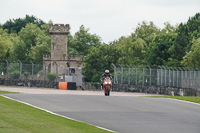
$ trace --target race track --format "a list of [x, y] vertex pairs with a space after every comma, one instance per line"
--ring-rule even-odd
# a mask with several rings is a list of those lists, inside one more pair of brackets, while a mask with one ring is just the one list
[[32, 104], [33, 105], [43, 108], [62, 115], [91, 124], [109, 129], [117, 132], [124, 133], [200, 133], [200, 105], [197, 105], [169, 99], [159, 98], [138, 97], [122, 96], [112, 96], [108, 97], [96, 95], [82, 95], [50, 94], [7, 94], [8, 97]]

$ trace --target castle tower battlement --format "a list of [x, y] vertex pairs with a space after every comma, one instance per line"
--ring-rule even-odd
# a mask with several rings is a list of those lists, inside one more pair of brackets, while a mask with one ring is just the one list
[[51, 56], [49, 55], [43, 55], [43, 60], [48, 61], [46, 60], [50, 61], [51, 60]]
[[50, 34], [64, 34], [68, 35], [69, 33], [69, 28], [70, 30], [69, 25], [70, 24], [63, 25], [65, 24], [54, 24], [56, 25], [51, 25], [49, 31]]

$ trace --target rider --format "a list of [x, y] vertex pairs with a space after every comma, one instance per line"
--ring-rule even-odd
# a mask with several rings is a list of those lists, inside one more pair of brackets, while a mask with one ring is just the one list
[[112, 78], [110, 74], [109, 70], [105, 70], [105, 73], [102, 75], [101, 86], [102, 89], [103, 85], [104, 80], [107, 76], [111, 78], [112, 81]]

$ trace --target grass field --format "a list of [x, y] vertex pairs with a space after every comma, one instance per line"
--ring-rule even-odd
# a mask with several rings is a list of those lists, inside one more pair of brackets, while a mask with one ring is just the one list
[[158, 97], [169, 98], [181, 100], [187, 101], [191, 102], [198, 103], [200, 104], [200, 97], [196, 97], [186, 96], [155, 96]]
[[0, 94], [20, 94], [18, 92], [14, 92], [4, 91], [0, 91]]
[[0, 96], [0, 133], [107, 133], [109, 132], [84, 123], [71, 120], [58, 116], [51, 114], [46, 112], [27, 105]]

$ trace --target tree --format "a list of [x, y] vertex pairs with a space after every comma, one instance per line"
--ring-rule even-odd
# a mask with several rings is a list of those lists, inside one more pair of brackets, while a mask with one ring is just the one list
[[194, 16], [190, 18], [189, 19], [186, 24], [188, 26], [189, 32], [193, 33], [194, 31], [198, 31], [199, 32], [200, 31], [199, 26], [200, 28], [200, 13], [196, 13], [195, 16]]
[[10, 56], [9, 60], [12, 62], [16, 62], [18, 60], [25, 62], [29, 62], [30, 59], [28, 57], [29, 51], [26, 46], [24, 42], [22, 40], [18, 40], [14, 42], [13, 46], [10, 50]]
[[[51, 52], [51, 39], [49, 33], [45, 32], [46, 31], [40, 30], [38, 29], [36, 36], [34, 40], [35, 42], [35, 46], [32, 46], [30, 50], [29, 55], [28, 55], [30, 59], [34, 61], [36, 63], [41, 64], [43, 61], [43, 55], [47, 55], [51, 53], [50, 50]], [[49, 28], [48, 26], [47, 29]]]
[[42, 64], [43, 60], [43, 55], [49, 55], [50, 53], [50, 46], [47, 44], [40, 44], [38, 45], [34, 46], [36, 47], [31, 47], [31, 50], [29, 54], [29, 58], [37, 64]]
[[164, 23], [165, 27], [161, 30], [161, 33], [164, 33], [162, 34], [167, 33], [175, 33], [177, 28], [177, 26], [173, 26], [168, 22], [166, 22]]
[[23, 40], [29, 50], [32, 46], [36, 46], [37, 43], [45, 42], [49, 41], [50, 42], [49, 38], [45, 37], [45, 35], [44, 31], [42, 31], [36, 24], [32, 24], [31, 23], [27, 24], [25, 28], [22, 29], [19, 33], [20, 39]]
[[68, 50], [67, 53], [68, 51], [68, 55], [78, 55], [78, 51], [76, 50], [75, 45], [73, 42], [73, 37], [70, 32], [68, 35], [68, 45], [67, 43], [68, 47], [67, 46]]
[[100, 82], [101, 77], [105, 69], [109, 69], [111, 71], [113, 70], [113, 66], [112, 68], [111, 63], [117, 64], [117, 60], [120, 56], [120, 52], [112, 45], [107, 45], [103, 44], [105, 45], [100, 45], [96, 47], [92, 47], [89, 51], [89, 52], [86, 56], [84, 60], [84, 65], [83, 72], [82, 72], [84, 76], [83, 80], [86, 82]]
[[16, 41], [14, 44], [13, 48], [12, 48], [10, 53], [11, 59], [13, 61], [18, 59], [24, 62], [30, 62], [30, 60], [34, 61], [36, 63], [42, 63], [44, 54], [49, 54], [50, 52], [50, 35], [48, 35], [36, 25], [34, 24], [27, 24], [25, 28], [22, 29], [19, 33], [20, 41]]
[[[50, 27], [50, 25], [53, 25], [53, 22], [50, 20], [49, 22], [41, 25], [41, 29], [46, 35], [50, 35], [49, 31]], [[39, 27], [40, 27], [40, 26], [39, 25]]]
[[20, 18], [9, 20], [1, 26], [3, 29], [7, 29], [8, 31], [8, 33], [16, 33], [20, 32], [22, 28], [23, 28], [29, 23], [35, 24], [39, 27], [41, 28], [41, 27], [44, 23], [43, 21], [39, 19], [32, 15], [33, 16], [26, 15], [26, 17], [24, 18]]
[[118, 60], [117, 63], [120, 64], [143, 64], [144, 62], [144, 50], [147, 45], [145, 41], [143, 39], [139, 38], [134, 38], [131, 36], [127, 37], [122, 37], [117, 41], [114, 42], [114, 45], [119, 52], [120, 50], [121, 55]]
[[189, 19], [186, 24], [181, 23], [178, 27], [176, 32], [178, 33], [174, 48], [175, 48], [176, 54], [174, 55], [174, 59], [175, 58], [179, 61], [181, 61], [187, 52], [189, 52], [191, 48], [193, 39], [196, 39], [200, 37], [200, 13], [197, 13], [194, 17], [190, 18]]
[[137, 27], [132, 35], [134, 37], [143, 39], [146, 43], [148, 45], [150, 44], [157, 34], [158, 35], [160, 33], [160, 29], [156, 27], [152, 21], [149, 22], [149, 23], [145, 21], [142, 21], [142, 24], [139, 23]]
[[186, 54], [183, 58], [183, 60], [181, 62], [182, 65], [192, 67], [200, 67], [200, 59], [199, 61], [200, 53], [200, 38], [196, 39], [195, 40], [194, 38], [193, 43], [191, 50], [188, 52]]
[[15, 34], [9, 34], [8, 35], [7, 30], [0, 29], [0, 60], [2, 60], [7, 59], [9, 55], [8, 54], [10, 49], [13, 45], [14, 40], [18, 39], [17, 38], [17, 35]]
[[189, 44], [189, 34], [188, 27], [185, 25], [181, 23], [178, 27], [177, 32], [178, 33], [174, 47], [174, 48], [176, 52], [174, 56], [174, 58], [178, 60], [179, 61], [181, 61], [186, 52], [187, 45]]
[[[149, 52], [149, 57], [148, 55], [149, 61], [149, 63], [152, 65], [164, 65], [168, 64], [168, 65], [170, 64], [173, 65], [172, 63], [172, 57], [171, 57], [173, 53], [174, 49], [173, 48], [176, 38], [177, 34], [175, 33], [166, 33], [168, 34], [163, 34], [157, 35], [153, 41], [150, 45]], [[174, 63], [176, 63], [176, 62], [174, 59], [173, 61], [175, 61]], [[167, 62], [170, 61], [170, 63], [169, 64]]]
[[79, 30], [80, 31], [76, 32], [72, 39], [73, 40], [69, 40], [69, 50], [70, 50], [74, 49], [73, 50], [75, 51], [71, 53], [76, 53], [80, 55], [87, 55], [88, 51], [90, 47], [99, 45], [101, 44], [101, 40], [100, 37], [95, 34], [93, 34], [89, 33], [89, 29], [84, 29], [86, 28], [82, 25]]

